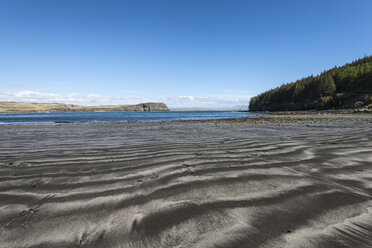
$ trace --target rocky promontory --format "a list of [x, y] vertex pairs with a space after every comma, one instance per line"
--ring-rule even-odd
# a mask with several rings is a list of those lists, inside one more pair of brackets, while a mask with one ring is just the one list
[[71, 104], [53, 103], [35, 103], [13, 102], [0, 102], [0, 114], [30, 113], [65, 112], [152, 112], [169, 111], [169, 110], [165, 103], [157, 102], [142, 103], [134, 105], [110, 105], [88, 106], [83, 106]]

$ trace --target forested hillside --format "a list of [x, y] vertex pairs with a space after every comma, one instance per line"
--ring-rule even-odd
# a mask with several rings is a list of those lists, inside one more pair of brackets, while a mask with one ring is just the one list
[[365, 106], [372, 108], [372, 56], [368, 56], [346, 65], [339, 67], [335, 67], [316, 76], [310, 76], [265, 92], [251, 99], [249, 109], [253, 111], [305, 110], [314, 109], [320, 110], [321, 109], [359, 108]]

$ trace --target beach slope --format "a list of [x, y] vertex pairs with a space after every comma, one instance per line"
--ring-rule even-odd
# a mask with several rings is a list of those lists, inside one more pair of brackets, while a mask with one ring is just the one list
[[59, 126], [0, 126], [0, 247], [217, 247], [372, 247], [372, 135], [370, 122], [289, 123], [279, 123], [218, 122], [184, 122], [148, 124], [130, 124]]

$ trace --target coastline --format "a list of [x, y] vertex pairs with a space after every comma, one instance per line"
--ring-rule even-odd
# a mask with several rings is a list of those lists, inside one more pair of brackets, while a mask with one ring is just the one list
[[[214, 124], [223, 123], [232, 123], [260, 125], [264, 125], [268, 124], [279, 125], [319, 124], [332, 123], [355, 122], [363, 123], [364, 122], [372, 122], [372, 113], [368, 111], [347, 109], [345, 110], [335, 110], [313, 111], [291, 111], [271, 112], [267, 111], [261, 112], [250, 112], [254, 114], [265, 114], [263, 115], [245, 117], [229, 118], [208, 119], [192, 120], [181, 120], [159, 121], [146, 121], [142, 122], [132, 121], [126, 121], [108, 122], [102, 121], [102, 123], [93, 122], [81, 123], [75, 123], [65, 122], [62, 120], [54, 123], [53, 126], [66, 125], [76, 126], [77, 125], [132, 125], [154, 125], [180, 122], [181, 123], [216, 123]], [[31, 124], [15, 124], [18, 126], [30, 126], [28, 125], [36, 126], [41, 125], [39, 126], [52, 125], [50, 124], [40, 124], [36, 122]], [[2, 126], [14, 125], [5, 123]]]
[[368, 113], [323, 113], [317, 112], [313, 113], [309, 112], [280, 112], [282, 113], [274, 112], [262, 112], [269, 115], [247, 117], [231, 119], [209, 120], [199, 120], [202, 122], [211, 122], [220, 123], [224, 122], [237, 123], [248, 123], [257, 125], [272, 124], [288, 124], [290, 125], [301, 124], [332, 123], [353, 122], [372, 122], [372, 114]]

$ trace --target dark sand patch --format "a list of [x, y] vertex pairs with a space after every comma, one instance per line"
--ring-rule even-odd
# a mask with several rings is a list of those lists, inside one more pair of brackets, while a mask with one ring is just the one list
[[372, 124], [368, 121], [369, 115], [361, 115], [353, 120], [346, 116], [327, 118], [321, 115], [310, 121], [305, 114], [292, 123], [290, 117], [280, 117], [270, 122], [275, 117], [259, 117], [250, 121], [232, 120], [146, 124], [63, 126], [0, 126], [0, 247], [354, 247], [372, 247], [372, 180]]

